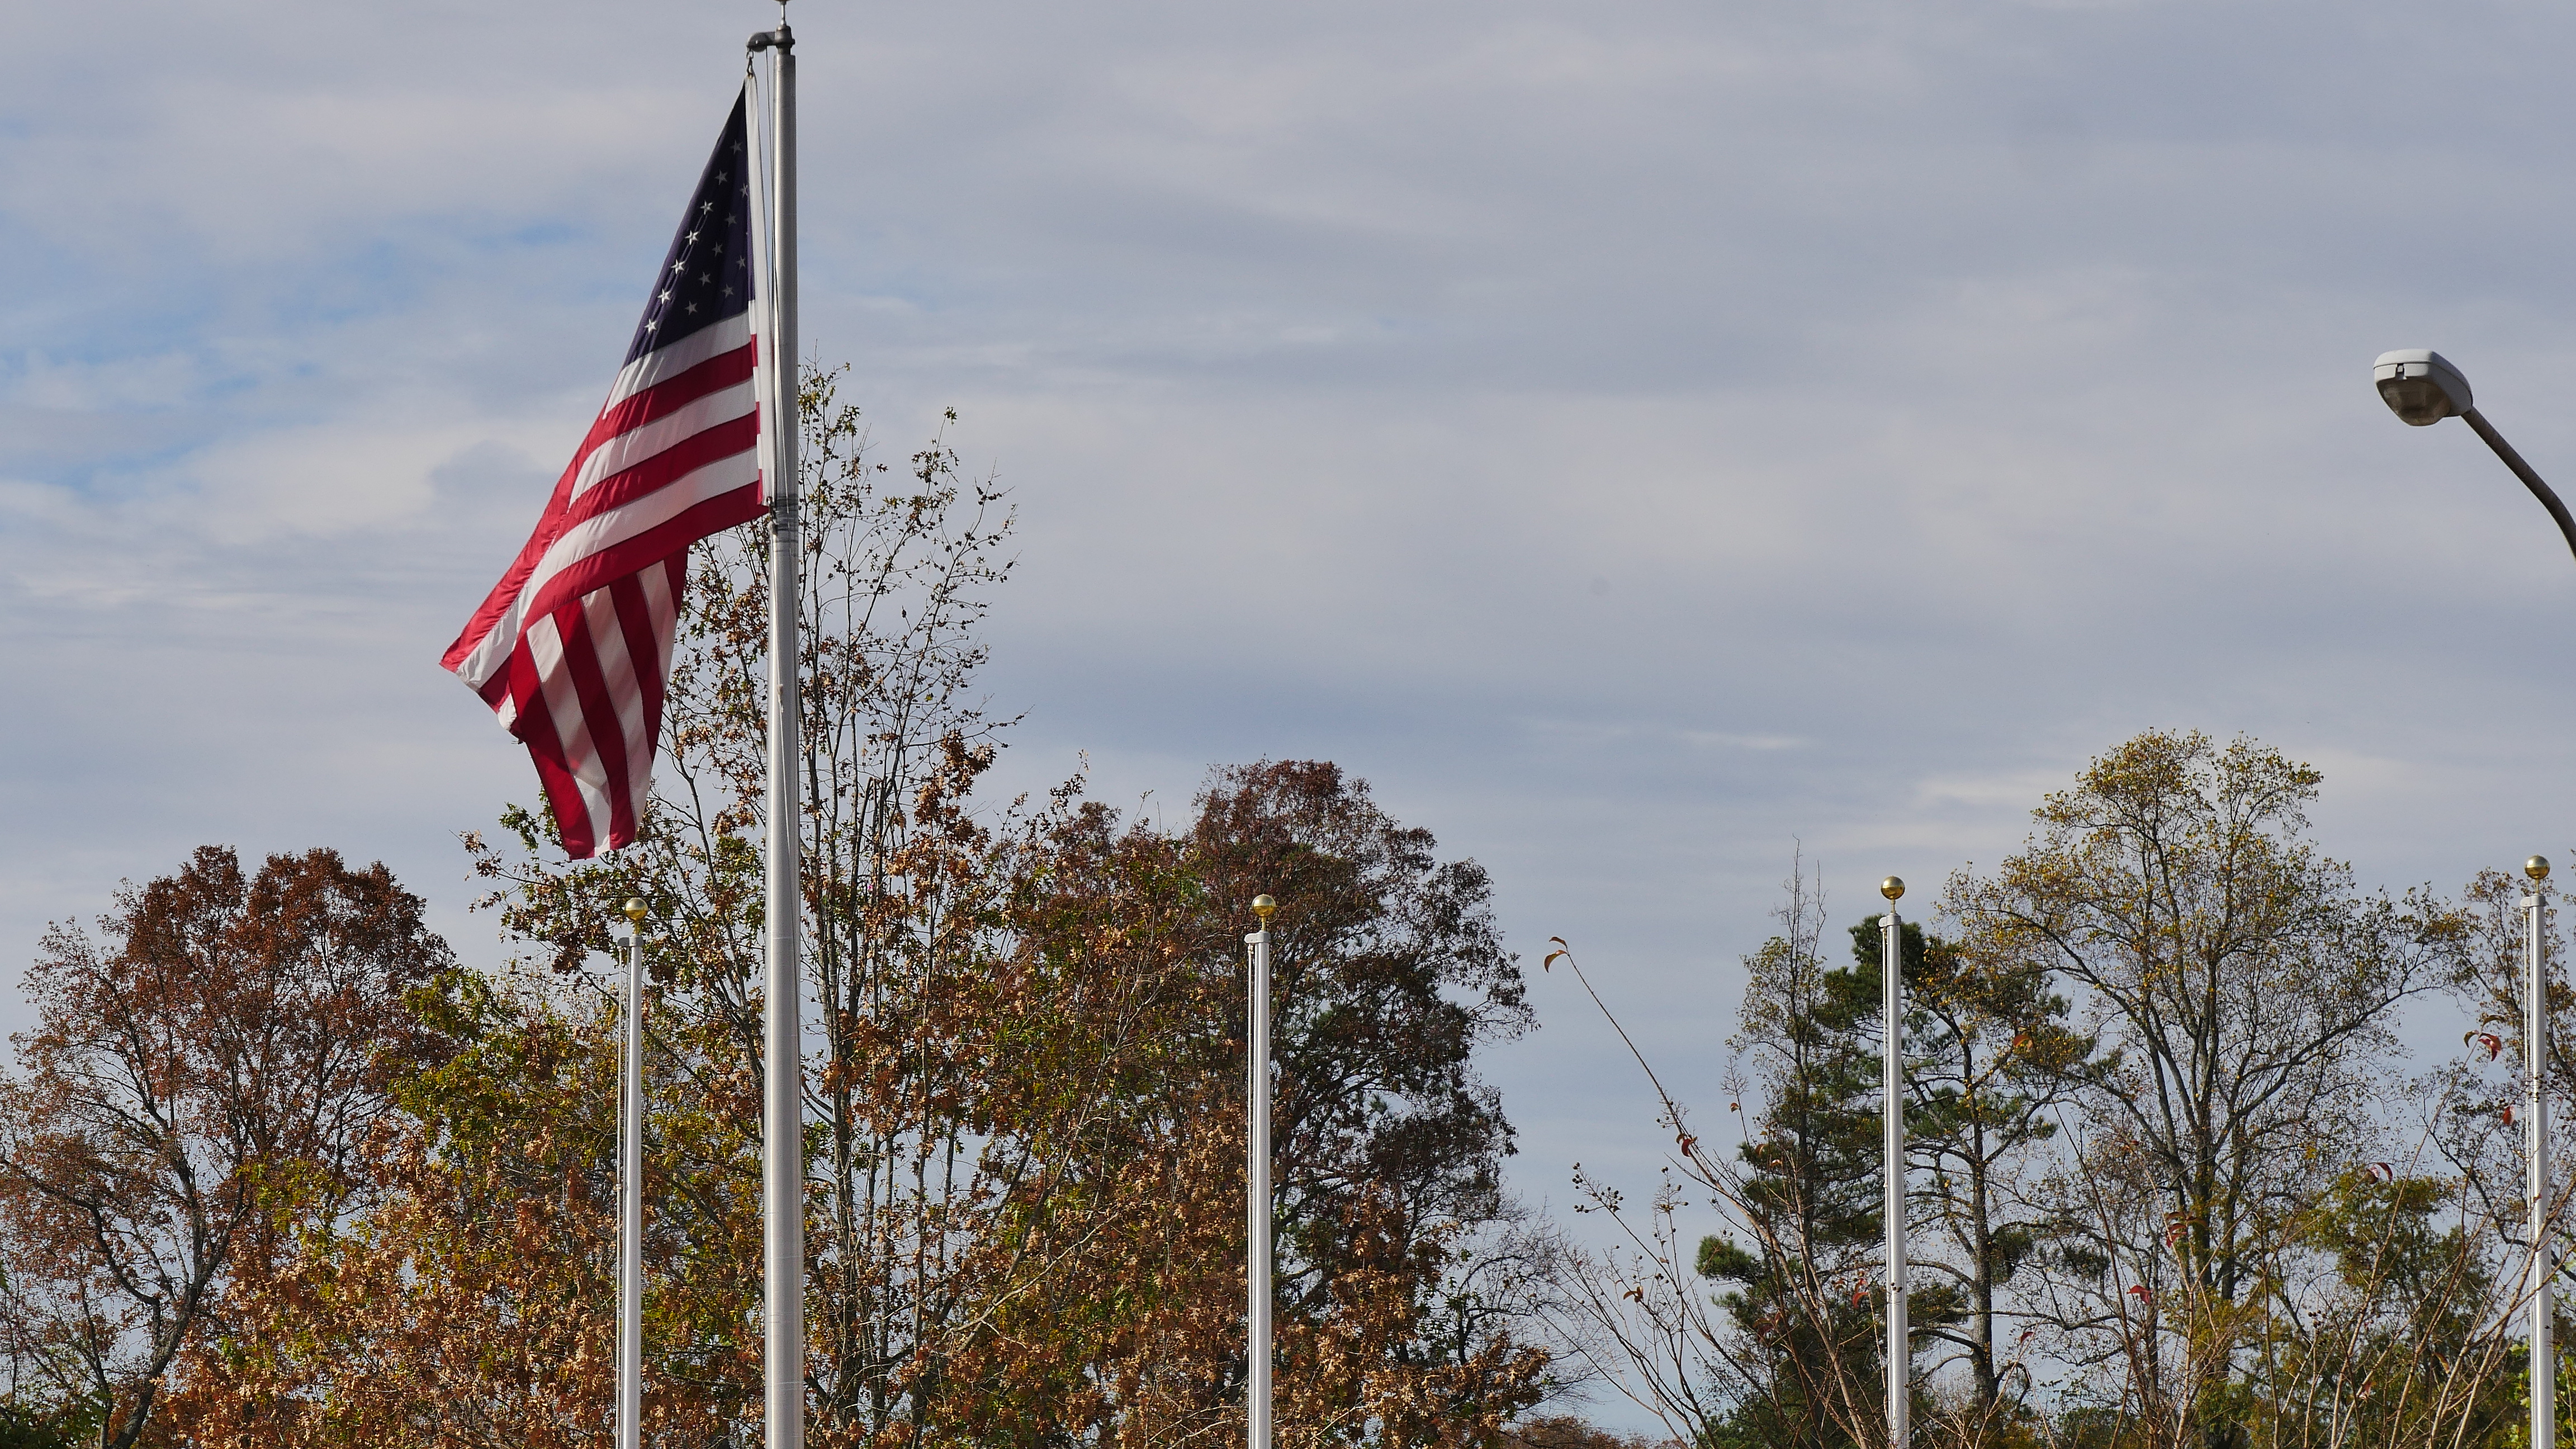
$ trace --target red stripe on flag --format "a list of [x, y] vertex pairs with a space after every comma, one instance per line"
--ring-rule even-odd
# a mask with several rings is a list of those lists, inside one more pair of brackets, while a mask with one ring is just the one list
[[[746, 455], [757, 446], [757, 414], [725, 421], [688, 438], [620, 474], [602, 480], [566, 507], [564, 499], [573, 477], [569, 470], [558, 487], [558, 498], [508, 571], [443, 657], [442, 665], [452, 672], [462, 669], [477, 646], [503, 623], [514, 603], [520, 605], [520, 628], [557, 606], [567, 594], [550, 578], [534, 599], [523, 599], [529, 581], [555, 545], [574, 527], [635, 503], [701, 469], [730, 457]], [[630, 538], [611, 545], [622, 557], [634, 557]], [[671, 551], [664, 548], [649, 556], [657, 559]], [[599, 584], [592, 582], [579, 590], [585, 593]]]
[[652, 744], [659, 736], [663, 698], [662, 649], [643, 583], [643, 571], [612, 585], [612, 595], [617, 602], [616, 619], [625, 642], [642, 725], [644, 749], [649, 753]]
[[569, 504], [563, 526], [555, 532], [558, 539], [575, 526], [641, 500], [712, 463], [753, 452], [757, 445], [757, 415], [750, 413], [712, 425], [623, 470], [600, 479]]
[[628, 799], [627, 738], [603, 670], [586, 599], [556, 612], [559, 628], [563, 630], [565, 662], [610, 806], [606, 832], [611, 849], [633, 839], [633, 802]]
[[751, 380], [755, 365], [755, 347], [747, 345], [710, 359], [614, 404], [600, 414], [566, 472], [577, 473], [588, 456], [606, 441], [677, 411], [702, 397]]
[[599, 844], [592, 829], [590, 816], [581, 796], [578, 782], [560, 758], [560, 746], [551, 754], [530, 742], [529, 751], [558, 828], [559, 838], [568, 857], [575, 860], [588, 858], [596, 853]]
[[533, 618], [607, 585], [616, 578], [631, 574], [713, 532], [761, 517], [765, 511], [756, 480], [703, 501], [653, 527], [619, 541], [572, 564], [546, 582], [533, 601], [528, 613]]

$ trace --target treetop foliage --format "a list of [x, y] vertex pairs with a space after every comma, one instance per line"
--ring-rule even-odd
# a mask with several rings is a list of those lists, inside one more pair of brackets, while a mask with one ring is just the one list
[[[2517, 1037], [2521, 882], [2485, 871], [2459, 900], [2366, 890], [2309, 836], [2321, 773], [2253, 740], [2151, 729], [2106, 752], [2037, 806], [2031, 839], [1994, 869], [1954, 872], [1928, 920], [1903, 929], [1910, 1324], [1918, 1433], [1933, 1444], [2146, 1446], [2507, 1445], [2518, 1443], [2517, 1263], [2528, 1241], [2506, 1045]], [[1884, 1443], [1880, 934], [1875, 915], [1851, 926], [1852, 965], [1828, 963], [1821, 896], [1802, 860], [1789, 880], [1778, 933], [1750, 957], [1728, 1094], [1744, 1137], [1732, 1154], [1702, 1142], [1683, 1103], [1662, 1099], [1680, 1152], [1642, 1214], [1610, 1182], [1584, 1175], [1585, 1204], [1624, 1230], [1627, 1250], [1574, 1255], [1567, 1331], [1601, 1372], [1622, 1371], [1677, 1437], [1705, 1445]], [[2396, 1014], [2444, 995], [2476, 1023], [2456, 1060], [2409, 1072]], [[1683, 1214], [1713, 1214], [1721, 1227], [1687, 1253]], [[2552, 1091], [2576, 1087], [2565, 1053], [2552, 1045]]]

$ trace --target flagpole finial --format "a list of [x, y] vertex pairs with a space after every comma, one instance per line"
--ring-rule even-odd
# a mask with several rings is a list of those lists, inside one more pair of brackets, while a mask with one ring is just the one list
[[641, 898], [631, 898], [624, 904], [623, 912], [638, 929], [648, 913], [648, 907]]
[[2551, 869], [2550, 864], [2546, 857], [2535, 855], [2526, 862], [2524, 869], [2527, 876], [2535, 882], [2545, 881], [2548, 877]]
[[1899, 877], [1891, 876], [1883, 880], [1880, 890], [1883, 897], [1892, 902], [1902, 897], [1905, 891], [1905, 884]]
[[1262, 922], [1262, 929], [1267, 930], [1270, 919], [1277, 909], [1275, 898], [1265, 893], [1256, 896], [1251, 907]]

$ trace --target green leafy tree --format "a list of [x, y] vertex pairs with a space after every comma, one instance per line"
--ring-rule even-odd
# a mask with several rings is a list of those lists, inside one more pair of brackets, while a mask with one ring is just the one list
[[[2028, 1159], [2055, 1134], [2046, 1112], [2092, 1072], [2092, 1041], [2066, 1027], [2067, 1004], [2029, 970], [1988, 968], [1912, 921], [1899, 932], [1908, 1011], [1904, 1030], [1912, 1260], [1909, 1323], [1919, 1345], [1947, 1342], [1966, 1360], [1972, 1388], [1964, 1425], [1973, 1438], [1996, 1430], [2004, 1407], [1997, 1333], [2010, 1283], [2029, 1261], [2049, 1216], [2015, 1192]], [[1851, 927], [1851, 965], [1827, 972], [1797, 969], [1793, 940], [1777, 936], [1747, 965], [1764, 1000], [1748, 999], [1747, 1015], [1773, 1034], [1772, 1071], [1758, 1136], [1742, 1146], [1749, 1200], [1766, 1224], [1760, 1240], [1796, 1244], [1796, 1252], [1755, 1253], [1722, 1236], [1704, 1240], [1696, 1267], [1703, 1277], [1733, 1284], [1725, 1300], [1739, 1327], [1772, 1347], [1774, 1375], [1799, 1385], [1870, 1362], [1878, 1328], [1856, 1284], [1863, 1272], [1883, 1273], [1883, 918], [1874, 915]], [[1826, 1295], [1834, 1316], [1812, 1323], [1796, 1309], [1815, 1300], [1794, 1275], [1829, 1253], [1850, 1264], [1856, 1291]], [[1779, 1405], [1804, 1401], [1803, 1393], [1758, 1400], [1742, 1427], [1758, 1436], [1792, 1432]]]
[[2527, 1406], [2517, 1395], [2509, 1335], [2494, 1332], [2495, 1262], [2464, 1213], [2459, 1181], [2397, 1172], [2394, 1164], [2376, 1163], [2342, 1170], [2291, 1225], [2294, 1252], [2317, 1259], [2318, 1280], [2274, 1295], [2264, 1332], [2259, 1375], [2245, 1398], [2256, 1437], [2282, 1446], [2321, 1446], [2344, 1443], [2502, 1445], [2522, 1437]]
[[2104, 1274], [2066, 1287], [2058, 1321], [2081, 1340], [2066, 1351], [2116, 1365], [2145, 1416], [2190, 1426], [2210, 1449], [2244, 1442], [2245, 1431], [2226, 1407], [2286, 1240], [2280, 1226], [2313, 1201], [2357, 1142], [2371, 1141], [2393, 1006], [2455, 977], [2467, 931], [2460, 914], [2420, 891], [2399, 900], [2358, 890], [2348, 866], [2323, 856], [2305, 834], [2320, 774], [2246, 738], [2221, 747], [2200, 734], [2149, 730], [2100, 757], [2034, 812], [2039, 833], [1990, 877], [1963, 870], [1951, 879], [1945, 904], [1976, 958], [2071, 985], [2118, 1061], [2075, 1087], [2085, 1133], [2063, 1231]]

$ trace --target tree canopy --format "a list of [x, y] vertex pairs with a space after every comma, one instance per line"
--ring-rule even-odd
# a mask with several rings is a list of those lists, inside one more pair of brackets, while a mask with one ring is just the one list
[[[2113, 747], [2039, 804], [2028, 843], [1991, 871], [1960, 867], [1925, 922], [1904, 928], [1909, 1227], [1916, 1419], [1934, 1444], [2158, 1446], [2511, 1445], [2517, 1441], [2519, 1261], [2528, 1240], [2506, 1049], [2516, 1034], [2521, 882], [2482, 872], [2461, 900], [2363, 889], [2309, 834], [2321, 774], [2256, 741], [2154, 729]], [[1732, 1153], [1703, 1141], [1683, 1102], [1662, 1098], [1679, 1149], [1670, 1175], [1641, 1211], [1607, 1179], [1585, 1175], [1583, 1208], [1618, 1223], [1630, 1248], [1574, 1254], [1567, 1335], [1604, 1372], [1621, 1372], [1678, 1437], [1708, 1445], [1884, 1443], [1878, 917], [1852, 925], [1853, 964], [1829, 968], [1820, 893], [1801, 865], [1771, 941], [1749, 956], [1731, 1095], [1744, 1132]], [[2397, 1013], [2441, 999], [2476, 1023], [2456, 1059], [2410, 1068]], [[1688, 1212], [1713, 1213], [1721, 1227], [1683, 1255]], [[2553, 1091], [2576, 1086], [2564, 1051], [2552, 1043]]]

